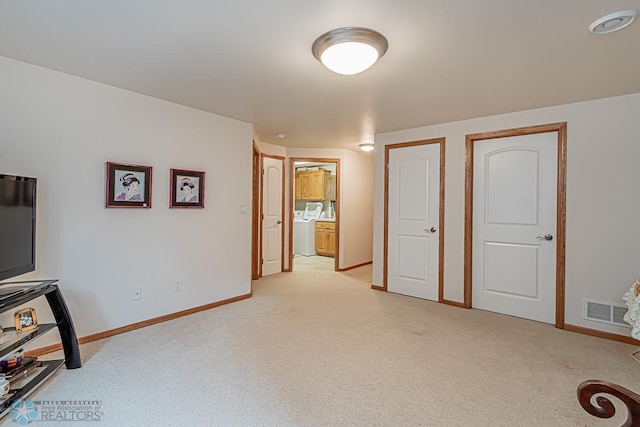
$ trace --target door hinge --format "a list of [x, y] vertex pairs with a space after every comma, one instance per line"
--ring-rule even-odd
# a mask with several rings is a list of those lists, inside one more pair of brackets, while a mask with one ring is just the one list
[[264, 259], [263, 260], [262, 258], [261, 263], [264, 264]]
[[264, 220], [264, 214], [262, 214], [261, 218]]

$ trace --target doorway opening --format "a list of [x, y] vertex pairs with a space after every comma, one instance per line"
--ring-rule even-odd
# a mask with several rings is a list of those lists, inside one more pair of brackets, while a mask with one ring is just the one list
[[340, 193], [339, 189], [340, 175], [340, 159], [312, 158], [290, 158], [290, 191], [289, 198], [290, 202], [289, 253], [289, 265], [292, 271], [311, 270], [323, 270], [336, 271], [339, 267], [339, 231]]

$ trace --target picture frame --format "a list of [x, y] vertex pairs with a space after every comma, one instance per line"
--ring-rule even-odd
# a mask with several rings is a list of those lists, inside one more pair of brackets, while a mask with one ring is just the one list
[[31, 307], [27, 307], [19, 310], [15, 312], [14, 317], [15, 328], [17, 332], [21, 332], [28, 331], [37, 327], [37, 317], [35, 308]]
[[204, 208], [205, 172], [181, 169], [170, 169], [170, 208]]
[[152, 166], [147, 166], [107, 162], [106, 167], [106, 208], [151, 208], [152, 182]]

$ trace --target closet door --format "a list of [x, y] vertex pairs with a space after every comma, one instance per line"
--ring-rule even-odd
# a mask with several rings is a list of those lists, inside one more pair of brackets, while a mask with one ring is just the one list
[[439, 296], [439, 262], [440, 232], [439, 228], [440, 218], [440, 142], [388, 149], [388, 250], [387, 291], [437, 301]]
[[555, 320], [556, 291], [557, 155], [557, 132], [482, 140], [475, 142], [474, 153], [473, 216], [472, 305], [476, 308], [554, 324]]

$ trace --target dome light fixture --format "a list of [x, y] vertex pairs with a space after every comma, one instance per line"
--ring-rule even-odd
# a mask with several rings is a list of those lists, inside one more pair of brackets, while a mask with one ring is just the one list
[[369, 142], [370, 143], [362, 143], [357, 146], [363, 151], [368, 152], [373, 150], [374, 148], [374, 144]]
[[595, 34], [605, 34], [614, 32], [622, 29], [630, 25], [638, 15], [638, 10], [623, 10], [621, 11], [613, 12], [596, 20], [590, 25], [589, 30]]
[[312, 55], [330, 70], [343, 75], [352, 75], [360, 73], [372, 66], [375, 62], [385, 54], [388, 48], [388, 41], [383, 35], [376, 31], [360, 27], [344, 27], [329, 31], [316, 39], [312, 46]]

